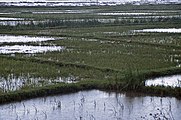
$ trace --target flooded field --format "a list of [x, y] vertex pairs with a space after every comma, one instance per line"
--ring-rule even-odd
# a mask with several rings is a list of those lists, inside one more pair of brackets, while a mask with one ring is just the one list
[[20, 53], [32, 53], [30, 54], [37, 53], [44, 53], [50, 51], [60, 51], [65, 50], [65, 47], [57, 46], [36, 46], [20, 45], [16, 45], [12, 46], [6, 46], [0, 47], [0, 52], [1, 54], [5, 54]]
[[[105, 2], [101, 1], [81, 2], [76, 3], [72, 2], [15, 2], [3, 4], [3, 2], [0, 3], [0, 40], [0, 103], [0, 119], [5, 120], [49, 120], [53, 119], [57, 120], [61, 119], [90, 120], [180, 120], [181, 107], [180, 96], [181, 78], [180, 74], [181, 68], [181, 35], [181, 26], [180, 22], [181, 18], [180, 4], [163, 4], [155, 5], [155, 3], [151, 5], [147, 4], [140, 5], [142, 1], [137, 3], [131, 2], [131, 4], [117, 5], [120, 1], [109, 1]], [[136, 91], [153, 94], [163, 96], [174, 96], [172, 97], [164, 97], [148, 96], [144, 94], [130, 93], [130, 91]], [[144, 85], [142, 80], [152, 76], [162, 76], [167, 74], [167, 77], [146, 80]], [[114, 91], [124, 91], [124, 93], [108, 92], [99, 91], [103, 89]], [[57, 93], [75, 92], [76, 90], [81, 92], [51, 96]], [[172, 86], [167, 88], [159, 87], [153, 87], [157, 85], [164, 86]], [[36, 97], [35, 99], [23, 100]], [[21, 102], [15, 102], [13, 101], [21, 100]], [[37, 98], [41, 96], [47, 97]], [[88, 91], [83, 90], [93, 89]]]
[[134, 32], [152, 32], [165, 33], [181, 33], [181, 29], [179, 28], [170, 28], [166, 29], [160, 28], [156, 28], [154, 29], [148, 29], [138, 30], [134, 30]]
[[146, 87], [147, 86], [153, 86], [151, 85], [155, 86], [159, 85], [160, 86], [164, 86], [177, 87], [181, 87], [181, 75], [173, 75], [173, 76], [159, 77], [160, 78], [150, 79], [145, 82]]
[[7, 35], [0, 35], [0, 43], [17, 43], [22, 42], [20, 43], [34, 42], [39, 42], [53, 40], [57, 40], [55, 38], [51, 37], [35, 37], [25, 36], [21, 36]]
[[52, 0], [38, 1], [37, 3], [37, 0], [29, 0], [25, 1], [15, 0], [9, 0], [7, 1], [4, 0], [0, 1], [4, 3], [7, 2], [6, 4], [2, 4], [2, 5], [11, 6], [96, 6], [94, 5], [105, 6], [107, 5], [112, 6], [128, 4], [133, 4], [137, 5], [146, 4], [171, 4], [180, 3], [180, 1], [179, 0], [169, 1], [170, 0], [164, 1], [159, 1], [149, 0], [145, 1], [135, 0], [126, 0], [122, 1], [116, 0], [97, 0], [99, 1], [95, 0], [90, 1], [80, 0], [64, 0], [62, 1]]
[[4, 17], [0, 17], [0, 21], [4, 20], [2, 21], [7, 20], [25, 20], [22, 18], [10, 18]]
[[109, 93], [97, 90], [92, 90], [90, 91], [83, 91], [75, 93], [64, 95], [60, 95], [40, 98], [34, 99], [2, 105], [0, 105], [0, 119], [9, 119], [13, 120], [18, 119], [29, 119], [48, 120], [52, 119], [57, 120], [61, 119], [65, 120], [69, 119], [74, 120], [74, 119], [83, 120], [98, 120], [102, 119], [106, 120], [107, 119], [116, 120], [120, 119], [124, 120], [135, 119], [143, 120], [146, 119], [153, 120], [158, 119], [179, 120], [181, 116], [180, 117], [181, 105], [181, 101], [174, 98], [164, 97], [137, 96], [133, 95], [117, 93], [112, 93], [114, 92]]
[[122, 12], [118, 13], [114, 12], [116, 13], [98, 13], [98, 15], [130, 15], [130, 16], [134, 15], [132, 16], [137, 15], [135, 16], [144, 15], [154, 15], [156, 13], [135, 13], [137, 12], [131, 13], [124, 13]]
[[[39, 45], [39, 46], [23, 45], [14, 45], [8, 46], [10, 45], [3, 45], [5, 46], [0, 46], [0, 54], [4, 54], [21, 53], [27, 53], [31, 54], [36, 53], [44, 53], [50, 51], [60, 51], [65, 49], [65, 47], [59, 46], [45, 46]], [[38, 37], [22, 36], [5, 35], [0, 35], [0, 43], [14, 43], [18, 44], [19, 43], [25, 43], [34, 42], [39, 43], [45, 41], [51, 41], [59, 39], [59, 40], [63, 38], [58, 37], [60, 38], [46, 37]]]
[[53, 79], [52, 77], [52, 79], [48, 79], [40, 77], [39, 78], [33, 77], [29, 76], [31, 75], [24, 76], [26, 75], [20, 76], [16, 76], [12, 74], [7, 77], [0, 77], [0, 90], [2, 90], [4, 92], [8, 92], [13, 91], [20, 90], [27, 87], [32, 87], [30, 88], [36, 87], [40, 87], [42, 86], [55, 84], [60, 83], [73, 83], [78, 81], [78, 77], [73, 76], [65, 77], [58, 77]]
[[25, 25], [32, 25], [30, 24], [36, 25], [41, 23], [45, 23], [45, 21], [41, 21], [27, 20], [13, 20], [15, 21], [11, 20], [3, 20], [5, 21], [0, 21], [0, 25], [5, 26], [12, 26]]

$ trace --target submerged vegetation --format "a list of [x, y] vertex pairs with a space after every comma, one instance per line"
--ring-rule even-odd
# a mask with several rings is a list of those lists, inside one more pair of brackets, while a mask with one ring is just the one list
[[[181, 74], [181, 33], [167, 32], [141, 32], [143, 29], [166, 28], [181, 28], [181, 16], [180, 5], [148, 5], [142, 5], [138, 6], [130, 5], [124, 5], [120, 6], [107, 6], [61, 7], [1, 7], [0, 11], [4, 14], [0, 14], [0, 34], [15, 36], [21, 35], [24, 40], [12, 42], [2, 41], [0, 43], [0, 99], [0, 103], [8, 102], [53, 94], [72, 92], [88, 89], [98, 89], [122, 91], [134, 91], [164, 96], [168, 95], [180, 98], [181, 94], [181, 88], [177, 87], [178, 88], [159, 86], [145, 86], [146, 79], [161, 76], [177, 74]], [[21, 50], [17, 48], [8, 49], [8, 46], [21, 45], [39, 47], [63, 47], [63, 50], [50, 49], [46, 51], [39, 50], [35, 53], [29, 53], [28, 50]], [[27, 36], [45, 36], [53, 39], [45, 41], [31, 41], [25, 42]], [[135, 30], [141, 30], [135, 33]], [[34, 48], [29, 49], [34, 51]]]

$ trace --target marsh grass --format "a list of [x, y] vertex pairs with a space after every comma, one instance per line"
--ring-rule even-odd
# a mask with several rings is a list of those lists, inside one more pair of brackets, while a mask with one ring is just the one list
[[[176, 88], [159, 86], [154, 87], [156, 86], [145, 87], [143, 81], [140, 81], [140, 79], [143, 79], [143, 76], [141, 75], [134, 76], [132, 75], [127, 75], [127, 78], [131, 79], [130, 82], [125, 81], [125, 79], [124, 78], [120, 79], [110, 80], [87, 80], [81, 81], [77, 83], [72, 83], [68, 84], [64, 83], [60, 83], [55, 85], [51, 85], [40, 87], [34, 87], [36, 88], [18, 90], [13, 92], [4, 93], [0, 94], [1, 99], [0, 102], [1, 104], [4, 103], [15, 101], [20, 101], [22, 100], [31, 98], [44, 96], [58, 94], [62, 94], [79, 91], [84, 90], [97, 89], [106, 90], [110, 90], [119, 92], [123, 92], [130, 91], [139, 92], [151, 95], [164, 96], [173, 96], [178, 98], [179, 100], [181, 95], [181, 90], [180, 88]], [[147, 73], [147, 74], [148, 75], [144, 74], [144, 79], [145, 78], [150, 76], [149, 75], [151, 74]], [[154, 74], [157, 74], [161, 75], [161, 71], [159, 72], [154, 72]], [[134, 80], [138, 80], [141, 82], [136, 81]]]

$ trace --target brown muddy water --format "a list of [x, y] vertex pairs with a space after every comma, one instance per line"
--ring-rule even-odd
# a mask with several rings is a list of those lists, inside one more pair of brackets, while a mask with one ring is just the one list
[[110, 93], [98, 90], [91, 90], [89, 91], [82, 91], [74, 93], [69, 94], [38, 98], [19, 102], [12, 103], [8, 104], [0, 105], [0, 119], [5, 120], [146, 120], [176, 120], [180, 120], [181, 116], [180, 111], [181, 113], [181, 100], [177, 100], [176, 98], [164, 97], [142, 96], [130, 95], [119, 93], [112, 92]]

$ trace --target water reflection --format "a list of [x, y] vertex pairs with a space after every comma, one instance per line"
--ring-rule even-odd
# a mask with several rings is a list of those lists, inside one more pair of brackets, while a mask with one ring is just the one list
[[5, 20], [7, 21], [3, 20], [5, 21], [0, 21], [0, 25], [7, 26], [12, 26], [25, 25], [37, 25], [41, 23], [45, 23], [47, 21], [41, 21], [27, 20]]
[[24, 18], [12, 18], [4, 17], [0, 17], [0, 21], [5, 20], [24, 20]]
[[74, 119], [82, 120], [86, 119], [87, 120], [116, 120], [120, 119], [125, 120], [137, 119], [141, 120], [146, 119], [152, 120], [157, 119], [161, 119], [161, 120], [165, 119], [174, 120], [172, 119], [178, 120], [180, 119], [181, 101], [174, 98], [163, 97], [153, 97], [147, 96], [143, 97], [135, 97], [127, 96], [124, 94], [120, 94], [103, 92], [98, 90], [93, 90], [89, 91], [83, 91], [75, 93], [64, 95], [60, 95], [48, 97], [33, 99], [25, 101], [10, 104], [2, 105], [0, 107], [0, 119], [11, 119], [15, 118], [22, 119], [48, 119], [46, 120], [52, 119], [56, 120], [61, 119], [67, 120]]
[[130, 12], [127, 13], [123, 12], [125, 13], [121, 12], [123, 13], [119, 12], [121, 13], [113, 12], [115, 13], [98, 13], [98, 15], [126, 15], [133, 16], [131, 15], [135, 16], [136, 14], [136, 16], [143, 15], [153, 15], [157, 13], [146, 13], [148, 12], [142, 13], [131, 12], [129, 13]]
[[170, 28], [166, 29], [162, 28], [156, 28], [154, 29], [149, 29], [137, 30], [133, 30], [133, 32], [152, 32], [165, 33], [181, 33], [181, 29], [179, 27], [178, 29], [174, 28]]
[[16, 45], [12, 46], [4, 46], [0, 47], [0, 54], [5, 54], [20, 53], [42, 53], [50, 51], [60, 51], [65, 49], [65, 47], [59, 46], [36, 46], [20, 45]]
[[58, 77], [50, 79], [39, 77], [33, 77], [28, 74], [27, 76], [23, 75], [19, 76], [16, 76], [12, 74], [11, 74], [6, 77], [0, 77], [0, 90], [2, 90], [4, 92], [15, 91], [29, 86], [30, 87], [37, 87], [53, 84], [62, 83], [60, 82], [69, 83], [73, 83], [77, 82], [79, 78], [72, 75], [70, 75], [67, 77]]
[[[33, 42], [39, 42], [53, 40], [57, 40], [55, 38], [49, 37], [35, 37], [25, 36], [21, 36], [7, 35], [0, 35], [0, 43], [11, 43], [22, 42], [20, 43], [24, 42], [22, 43]], [[61, 39], [60, 37], [59, 39]]]
[[151, 85], [155, 86], [159, 85], [160, 86], [166, 86], [177, 87], [181, 87], [181, 75], [173, 75], [173, 76], [159, 77], [160, 78], [150, 79], [145, 82], [146, 87], [147, 86], [151, 86]]

